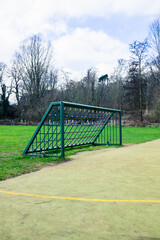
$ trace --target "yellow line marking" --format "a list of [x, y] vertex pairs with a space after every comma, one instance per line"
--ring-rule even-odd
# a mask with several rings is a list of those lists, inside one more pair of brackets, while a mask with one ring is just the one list
[[35, 194], [22, 193], [12, 192], [1, 190], [0, 189], [0, 193], [2, 193], [14, 195], [26, 196], [33, 197], [43, 198], [54, 199], [60, 199], [71, 200], [82, 201], [99, 202], [141, 202], [156, 203], [160, 203], [160, 200], [125, 200], [109, 199], [91, 199], [81, 198], [65, 197], [48, 196]]

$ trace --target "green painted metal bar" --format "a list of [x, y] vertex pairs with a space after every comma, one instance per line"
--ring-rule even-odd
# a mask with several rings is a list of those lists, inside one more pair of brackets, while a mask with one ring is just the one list
[[[46, 122], [44, 122], [40, 129], [40, 133], [36, 134], [39, 135], [40, 135], [40, 143], [37, 147], [36, 149], [37, 149], [37, 152], [41, 152], [43, 149], [43, 151], [48, 150], [52, 150], [53, 148], [54, 147], [50, 148], [50, 145], [53, 145], [51, 144], [49, 144], [49, 142], [53, 136], [53, 135], [55, 131], [56, 130], [52, 131], [52, 133], [49, 133], [50, 128], [51, 130], [51, 127], [53, 127], [53, 125], [52, 123], [50, 127], [50, 124], [47, 124], [46, 128], [48, 125], [48, 129], [47, 133], [45, 133], [45, 125], [44, 123]], [[48, 135], [48, 146], [46, 149], [45, 146], [47, 143], [45, 140], [46, 134]], [[43, 133], [41, 133], [41, 129], [43, 126]], [[41, 142], [43, 143], [43, 147], [41, 147]], [[43, 137], [41, 140], [41, 135], [43, 135]], [[49, 134], [52, 136], [49, 138]], [[49, 119], [49, 114], [48, 116], [48, 121]], [[40, 147], [40, 149], [38, 149], [39, 145]], [[36, 152], [32, 150], [31, 152]], [[50, 109], [53, 110], [53, 109], [54, 108]], [[52, 111], [51, 114], [52, 116]]]
[[[98, 131], [98, 134], [101, 129], [101, 125], [104, 125], [103, 121], [104, 122], [104, 120], [102, 116], [102, 120], [98, 122], [98, 125], [95, 126], [95, 127], [93, 127], [93, 129], [97, 129], [95, 131]], [[96, 138], [93, 138], [94, 136], [93, 135], [95, 134], [93, 133], [91, 137], [93, 138], [93, 140]], [[100, 139], [99, 138], [97, 140], [100, 142]], [[101, 136], [101, 141], [102, 141], [102, 136]], [[108, 113], [106, 117], [108, 117]], [[93, 141], [91, 143], [93, 143]], [[97, 137], [97, 134], [96, 134]], [[103, 115], [102, 115], [103, 116]], [[100, 128], [100, 129], [99, 129]]]
[[[55, 129], [52, 133], [51, 137], [48, 139], [51, 140], [51, 139], [53, 135], [53, 134], [57, 136], [54, 138], [52, 143], [55, 141], [56, 141], [55, 146], [58, 141], [57, 138], [58, 133], [59, 134], [61, 133], [57, 132], [57, 128], [58, 126], [56, 124]], [[49, 146], [50, 147], [52, 144], [50, 144]]]
[[109, 137], [108, 130], [109, 132], [108, 127], [108, 123], [107, 126], [107, 145], [108, 143], [108, 135]]
[[[53, 125], [52, 123], [51, 127], [48, 123], [47, 127], [48, 125], [48, 132], [47, 130], [46, 135], [49, 135], [49, 132]], [[44, 138], [44, 140], [45, 142], [45, 136], [46, 138], [45, 133], [45, 124], [44, 127], [44, 137], [43, 136], [42, 142]], [[49, 142], [52, 136], [48, 139]], [[46, 142], [44, 145], [44, 149], [45, 147]], [[52, 130], [52, 135], [54, 133]], [[52, 109], [53, 111], [53, 108]], [[52, 113], [51, 112], [51, 114], [52, 114]], [[55, 130], [54, 129], [54, 131], [55, 131]]]
[[75, 103], [67, 102], [63, 101], [64, 105], [67, 106], [67, 105], [73, 107], [79, 108], [83, 108], [95, 110], [112, 111], [110, 112], [121, 112], [121, 110], [116, 109], [106, 108], [94, 106], [87, 105], [83, 104], [84, 105]]
[[61, 131], [60, 129], [61, 133], [61, 155], [64, 159], [65, 154], [64, 156], [64, 104], [62, 101], [60, 104], [60, 125]]
[[106, 139], [106, 127], [105, 125], [104, 132], [104, 143]]
[[23, 153], [23, 155], [25, 155], [33, 142], [37, 134], [44, 122], [53, 104], [51, 103], [45, 113], [42, 119], [37, 128], [29, 142]]
[[[68, 133], [66, 134], [68, 135], [65, 134], [65, 138], [66, 140], [69, 134], [70, 133], [71, 133], [71, 130], [74, 129], [75, 126], [71, 126], [70, 131], [65, 133]], [[73, 131], [69, 138], [71, 139], [71, 138], [75, 132], [76, 131]], [[74, 111], [74, 113], [71, 119], [74, 117], [75, 113]], [[81, 113], [81, 112], [77, 115], [79, 116]], [[66, 143], [65, 145], [67, 145]], [[84, 114], [84, 113], [83, 112], [83, 114]], [[82, 114], [82, 116], [83, 116], [83, 115]], [[67, 128], [68, 128], [68, 127], [67, 126]], [[67, 130], [67, 129], [66, 128], [66, 130]], [[72, 143], [72, 140], [71, 141]]]
[[109, 126], [110, 126], [110, 131], [109, 129], [110, 135], [110, 142], [108, 143], [111, 143], [112, 132], [111, 129], [111, 122]]
[[122, 112], [120, 110], [119, 115], [119, 133], [120, 141], [120, 145], [122, 145], [122, 125], [121, 124]]
[[111, 118], [113, 114], [113, 112], [112, 112], [106, 121], [103, 126], [100, 130], [98, 134], [94, 140], [93, 141], [94, 144], [95, 142], [105, 127]]
[[113, 116], [112, 122], [113, 134], [113, 145], [114, 143], [114, 114]]
[[116, 145], [117, 143], [117, 113], [116, 115]]
[[[57, 111], [58, 107], [56, 110], [56, 153], [58, 153], [58, 148], [57, 150], [58, 144], [58, 137], [57, 139], [58, 134], [57, 130], [58, 126], [57, 121], [58, 123], [57, 118], [58, 112]], [[53, 133], [52, 135], [52, 150], [53, 148]], [[53, 131], [52, 130], [52, 132], [53, 132]]]
[[[52, 132], [51, 136], [48, 141], [52, 141], [51, 140], [53, 137], [53, 133], [54, 135], [57, 128], [57, 125], [54, 126], [56, 127], [54, 131], [52, 130]], [[49, 131], [51, 128], [53, 129], [53, 123], [49, 128], [49, 130], [47, 131], [48, 137], [49, 135]], [[45, 133], [42, 134], [43, 136], [41, 140], [43, 142], [45, 139]], [[51, 111], [52, 109], [51, 114], [52, 116], [53, 109], [53, 107], [52, 107]], [[54, 118], [52, 118], [52, 121], [56, 119]], [[49, 144], [49, 146], [50, 148], [50, 145], [53, 145], [51, 144]], [[44, 143], [44, 147], [45, 149], [45, 145]], [[45, 127], [43, 124], [44, 128], [45, 128]], [[57, 119], [57, 114], [56, 117]], [[38, 146], [37, 149], [39, 146], [38, 144]], [[54, 138], [53, 140], [55, 140]], [[53, 141], [51, 142], [53, 143]], [[57, 121], [56, 120], [56, 122], [57, 122]], [[40, 143], [41, 145], [41, 142]]]
[[[53, 106], [51, 112], [51, 116], [52, 130], [52, 137], [51, 135], [52, 143], [52, 155], [53, 153], [53, 118], [54, 120], [53, 115]], [[56, 128], [57, 130], [57, 127]]]
[[[86, 132], [86, 131], [83, 131], [83, 134], [81, 138], [80, 137], [78, 142], [79, 144], [80, 140], [85, 138]], [[86, 126], [87, 128], [86, 127], [87, 130], [91, 127], [90, 126]], [[75, 140], [74, 142], [71, 144], [74, 144]], [[89, 114], [88, 112], [87, 114]], [[91, 115], [92, 115], [92, 114], [91, 113]], [[80, 128], [81, 130], [81, 127]]]
[[[41, 154], [36, 155], [38, 154], [27, 154], [27, 156], [38, 157], [36, 156], [43, 157], [45, 156]], [[61, 157], [61, 155], [57, 155], [49, 154], [45, 154], [46, 157]]]

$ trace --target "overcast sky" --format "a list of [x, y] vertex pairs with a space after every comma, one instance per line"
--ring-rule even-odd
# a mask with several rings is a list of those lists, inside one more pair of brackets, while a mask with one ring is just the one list
[[96, 67], [99, 76], [106, 73], [110, 74], [117, 62], [117, 59], [129, 57], [129, 44], [136, 40], [143, 41], [146, 36], [147, 38], [149, 24], [160, 14], [160, 0], [0, 0], [0, 62], [9, 63], [15, 50], [19, 47], [21, 41], [33, 34], [40, 33], [53, 44], [55, 55], [55, 62], [59, 69], [63, 69], [71, 73], [73, 78], [79, 76], [89, 68]]

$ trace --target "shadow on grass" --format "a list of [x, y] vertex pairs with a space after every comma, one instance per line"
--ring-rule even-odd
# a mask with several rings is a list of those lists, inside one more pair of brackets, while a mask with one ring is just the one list
[[[123, 146], [116, 144], [118, 145], [106, 145], [86, 144], [87, 145], [73, 146], [69, 147], [65, 147], [64, 152], [65, 150], [65, 156], [68, 157], [75, 154], [79, 152], [86, 151], [90, 151], [104, 149], [112, 147], [116, 148], [117, 147], [121, 147]], [[61, 149], [57, 149], [57, 151], [56, 149], [54, 153], [53, 151], [53, 154], [57, 154], [57, 155], [59, 154], [60, 156]], [[51, 154], [50, 150], [49, 152], [48, 150], [48, 154]]]

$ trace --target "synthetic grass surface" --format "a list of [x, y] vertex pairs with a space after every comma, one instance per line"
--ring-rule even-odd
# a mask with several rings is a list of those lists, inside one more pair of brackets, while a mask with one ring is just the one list
[[[32, 240], [42, 240], [46, 239], [51, 240], [85, 240], [110, 240], [114, 239], [125, 240], [160, 240], [160, 203], [154, 203], [92, 202], [84, 202], [68, 200], [43, 198], [11, 195], [0, 193], [0, 210], [1, 214], [0, 221], [0, 235], [2, 240], [23, 240], [27, 239]], [[6, 180], [0, 183], [0, 189], [15, 192], [54, 196], [87, 198], [90, 199], [126, 199], [145, 200], [149, 199], [160, 200], [160, 176], [159, 172], [160, 140], [156, 140], [151, 142], [119, 148], [110, 148], [92, 152], [86, 152], [80, 153], [71, 157], [72, 161], [52, 167], [43, 168], [39, 171], [30, 174], [26, 174], [16, 178]]]
[[[0, 125], [0, 181], [12, 177], [17, 176], [30, 171], [34, 171], [48, 164], [53, 164], [61, 161], [61, 158], [45, 157], [46, 158], [36, 157], [27, 157], [21, 156], [25, 148], [33, 134], [37, 126], [6, 126]], [[130, 144], [143, 142], [150, 141], [155, 139], [160, 138], [160, 128], [150, 127], [122, 127], [122, 134], [123, 144]], [[100, 149], [106, 146], [97, 146], [87, 145], [89, 146], [84, 146], [65, 149], [65, 153], [67, 157], [75, 153], [80, 151]]]

